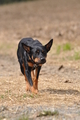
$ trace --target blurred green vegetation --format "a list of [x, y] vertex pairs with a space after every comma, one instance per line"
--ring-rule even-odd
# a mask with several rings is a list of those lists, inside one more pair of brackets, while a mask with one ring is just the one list
[[59, 54], [63, 51], [68, 51], [72, 50], [72, 45], [70, 43], [66, 43], [62, 45], [58, 45], [57, 48], [56, 53]]
[[16, 2], [27, 1], [34, 1], [32, 0], [0, 0], [0, 5], [5, 4]]

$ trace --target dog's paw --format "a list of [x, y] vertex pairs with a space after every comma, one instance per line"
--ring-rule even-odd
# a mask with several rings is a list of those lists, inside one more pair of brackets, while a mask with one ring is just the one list
[[39, 91], [32, 86], [31, 88], [31, 92], [37, 94], [38, 92]]
[[26, 87], [26, 91], [30, 91], [30, 88]]

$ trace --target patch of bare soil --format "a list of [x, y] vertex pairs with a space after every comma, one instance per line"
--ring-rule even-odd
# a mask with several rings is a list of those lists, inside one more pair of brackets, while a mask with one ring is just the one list
[[[80, 41], [79, 43], [80, 35], [80, 2], [77, 0], [66, 1], [62, 0], [58, 1], [58, 0], [55, 1], [51, 0], [42, 0], [44, 1], [25, 2], [0, 6], [0, 62], [0, 118], [3, 119], [8, 119], [13, 120], [21, 118], [24, 114], [25, 118], [28, 115], [29, 119], [40, 120], [50, 120], [54, 119], [59, 120], [67, 119], [72, 120], [79, 120], [80, 118], [80, 56]], [[25, 77], [21, 74], [16, 54], [18, 43], [22, 37], [28, 37], [28, 36], [39, 39], [44, 45], [49, 39], [54, 38], [54, 43], [52, 48], [47, 57], [47, 63], [42, 67], [39, 78], [39, 94], [35, 95], [29, 92], [26, 92], [26, 84], [24, 78]], [[52, 112], [55, 111], [56, 109], [59, 114], [38, 117], [41, 111], [50, 111]], [[60, 53], [55, 52], [60, 49], [63, 45], [67, 43], [67, 42], [72, 45], [72, 46], [71, 50], [65, 51], [61, 49]]]

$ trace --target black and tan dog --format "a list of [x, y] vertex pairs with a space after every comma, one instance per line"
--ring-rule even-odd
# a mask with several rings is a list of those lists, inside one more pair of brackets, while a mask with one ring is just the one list
[[17, 54], [18, 60], [20, 64], [20, 67], [21, 71], [25, 77], [25, 78], [27, 85], [27, 91], [29, 90], [34, 93], [37, 93], [38, 91], [38, 80], [39, 74], [42, 64], [44, 64], [46, 61], [47, 54], [51, 47], [53, 42], [53, 39], [51, 39], [44, 47], [38, 40], [34, 40], [31, 38], [24, 38], [19, 42], [18, 47]]

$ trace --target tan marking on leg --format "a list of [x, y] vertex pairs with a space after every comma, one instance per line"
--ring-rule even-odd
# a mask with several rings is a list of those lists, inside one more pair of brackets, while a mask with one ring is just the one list
[[33, 87], [38, 90], [38, 79], [37, 78], [38, 68], [36, 68], [34, 72], [33, 70], [31, 73], [33, 83]]
[[37, 90], [36, 84], [35, 80], [36, 82], [36, 77], [34, 71], [35, 73], [34, 69], [32, 72], [31, 70], [31, 75], [33, 83], [33, 88], [31, 89], [35, 88], [33, 89]]
[[31, 77], [33, 82], [34, 76], [34, 70], [31, 71]]
[[34, 69], [36, 70], [31, 71], [31, 75], [33, 83], [33, 86], [32, 91], [38, 92], [38, 85], [37, 74], [38, 68]]

